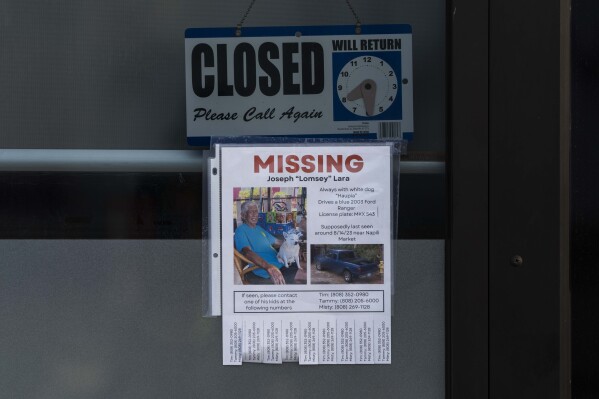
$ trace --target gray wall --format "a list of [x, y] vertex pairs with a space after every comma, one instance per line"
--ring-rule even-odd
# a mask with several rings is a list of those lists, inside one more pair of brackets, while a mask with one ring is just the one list
[[[190, 0], [169, 1], [77, 0], [33, 1], [3, 0], [0, 7], [0, 148], [187, 149], [185, 127], [184, 32], [187, 27], [207, 27], [236, 26], [251, 0], [212, 1]], [[413, 26], [414, 36], [415, 139], [409, 149], [421, 151], [444, 151], [445, 4], [443, 0], [353, 0], [352, 4], [364, 24], [407, 23]], [[267, 1], [257, 0], [245, 26], [353, 24], [354, 19], [344, 0]]]
[[444, 245], [442, 240], [398, 241], [396, 245], [399, 260], [395, 268], [392, 365], [315, 366], [246, 364], [242, 366], [222, 366], [221, 318], [202, 318], [201, 240], [0, 240], [0, 399], [72, 399], [255, 398], [362, 398], [441, 399], [445, 397], [444, 304]]

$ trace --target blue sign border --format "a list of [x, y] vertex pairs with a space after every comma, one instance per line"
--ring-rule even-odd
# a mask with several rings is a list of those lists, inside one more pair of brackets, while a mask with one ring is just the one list
[[[355, 25], [337, 25], [333, 26], [284, 26], [262, 27], [242, 27], [240, 38], [247, 37], [276, 36], [294, 36], [299, 32], [304, 36], [354, 35], [356, 34], [355, 29]], [[185, 38], [205, 38], [228, 37], [236, 37], [236, 27], [222, 27], [218, 28], [188, 28], [185, 32]], [[384, 25], [361, 25], [361, 34], [367, 35], [372, 34], [407, 34], [412, 33], [412, 29], [411, 25], [405, 24], [388, 24]]]

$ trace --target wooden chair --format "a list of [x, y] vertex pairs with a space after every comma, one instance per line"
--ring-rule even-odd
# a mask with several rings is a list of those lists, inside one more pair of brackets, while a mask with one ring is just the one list
[[250, 273], [254, 270], [259, 268], [258, 266], [254, 266], [246, 267], [247, 265], [251, 264], [251, 261], [247, 259], [244, 255], [235, 249], [234, 250], [234, 266], [238, 273], [243, 284], [247, 285], [248, 283], [246, 279], [246, 274]]

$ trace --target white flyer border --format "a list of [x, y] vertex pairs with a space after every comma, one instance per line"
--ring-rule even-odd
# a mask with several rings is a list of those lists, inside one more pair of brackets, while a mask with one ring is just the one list
[[[212, 301], [216, 300], [211, 307], [215, 311], [219, 302], [222, 306], [223, 324], [223, 340], [227, 333], [224, 327], [235, 321], [244, 325], [250, 320], [261, 320], [262, 325], [276, 319], [282, 334], [277, 342], [281, 346], [274, 363], [292, 361], [297, 358], [287, 358], [290, 349], [284, 347], [285, 340], [286, 324], [291, 319], [315, 322], [318, 330], [318, 323], [335, 326], [334, 335], [327, 341], [336, 351], [326, 357], [328, 364], [379, 363], [390, 364], [390, 344], [375, 335], [377, 331], [371, 329], [381, 325], [386, 326], [385, 335], [390, 338], [390, 318], [392, 311], [392, 270], [394, 252], [391, 245], [394, 225], [393, 221], [396, 215], [393, 188], [393, 149], [388, 143], [382, 146], [389, 148], [388, 153], [389, 160], [383, 162], [388, 171], [388, 180], [383, 177], [378, 183], [380, 190], [378, 198], [386, 198], [384, 216], [389, 220], [379, 240], [384, 248], [383, 261], [385, 265], [384, 283], [379, 285], [359, 283], [343, 286], [339, 288], [338, 284], [318, 285], [308, 278], [305, 285], [293, 285], [293, 287], [240, 285], [233, 284], [230, 278], [234, 276], [233, 268], [222, 268], [223, 264], [231, 263], [232, 255], [225, 253], [232, 243], [219, 240], [234, 231], [227, 224], [225, 215], [233, 209], [226, 205], [232, 194], [228, 192], [240, 182], [239, 177], [250, 172], [239, 172], [237, 178], [227, 179], [227, 165], [220, 164], [215, 178], [211, 179], [210, 191], [211, 205], [210, 213], [212, 224], [210, 225], [212, 257]], [[333, 311], [327, 312], [315, 312], [303, 311], [295, 313], [285, 312], [280, 313], [271, 311], [261, 312], [236, 312], [234, 297], [237, 292], [251, 292], [255, 293], [266, 292], [323, 292], [327, 291], [354, 292], [380, 291], [380, 286], [385, 293], [383, 297], [384, 306], [382, 311], [375, 313], [365, 310], [354, 313]], [[217, 160], [225, 159], [221, 150], [227, 148], [225, 156], [231, 156], [231, 150], [256, 151], [267, 150], [298, 151], [296, 146], [275, 144], [241, 145], [215, 145], [215, 158], [211, 160], [210, 167], [219, 164]], [[356, 334], [364, 329], [358, 329], [358, 325], [369, 325], [368, 336], [360, 340], [356, 338], [352, 339], [338, 337], [340, 323], [346, 323], [352, 319], [356, 326], [351, 328]], [[367, 145], [359, 143], [347, 144], [319, 144], [307, 146], [313, 152], [327, 148], [343, 149], [376, 148], [382, 145]], [[311, 364], [323, 364], [317, 359], [323, 359], [323, 353], [317, 353], [315, 357], [303, 358], [299, 355], [300, 363]], [[240, 364], [239, 359], [232, 363], [226, 360], [236, 358], [223, 353], [223, 364]], [[311, 204], [308, 210], [308, 220], [319, 211]], [[248, 178], [241, 180], [244, 184], [262, 186], [254, 180]], [[343, 342], [351, 342], [353, 347], [343, 350], [338, 346]], [[271, 187], [279, 185], [288, 187], [298, 182], [289, 182], [285, 185], [277, 181], [271, 183]], [[253, 356], [253, 361], [272, 362], [264, 358]], [[311, 186], [313, 192], [316, 185], [306, 185], [309, 197]], [[358, 342], [366, 342], [368, 347], [358, 347]], [[243, 348], [244, 359], [248, 359], [248, 355]], [[388, 353], [380, 352], [387, 347]], [[311, 259], [311, 254], [308, 250], [307, 257]], [[213, 279], [218, 275], [220, 282]], [[329, 324], [332, 320], [336, 320], [335, 324]], [[381, 184], [385, 180], [384, 189]], [[243, 339], [249, 339], [246, 334]], [[344, 355], [349, 353], [349, 359]], [[302, 346], [300, 337], [300, 351]]]

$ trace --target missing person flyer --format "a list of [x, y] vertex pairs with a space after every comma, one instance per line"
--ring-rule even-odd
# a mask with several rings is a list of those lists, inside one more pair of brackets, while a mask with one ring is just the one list
[[220, 162], [220, 193], [223, 341], [223, 365], [239, 365], [245, 362], [270, 363], [297, 362], [304, 364], [389, 364], [391, 360], [391, 291], [392, 268], [391, 253], [392, 198], [391, 171], [392, 146], [384, 144], [243, 146], [239, 145], [216, 146]]

